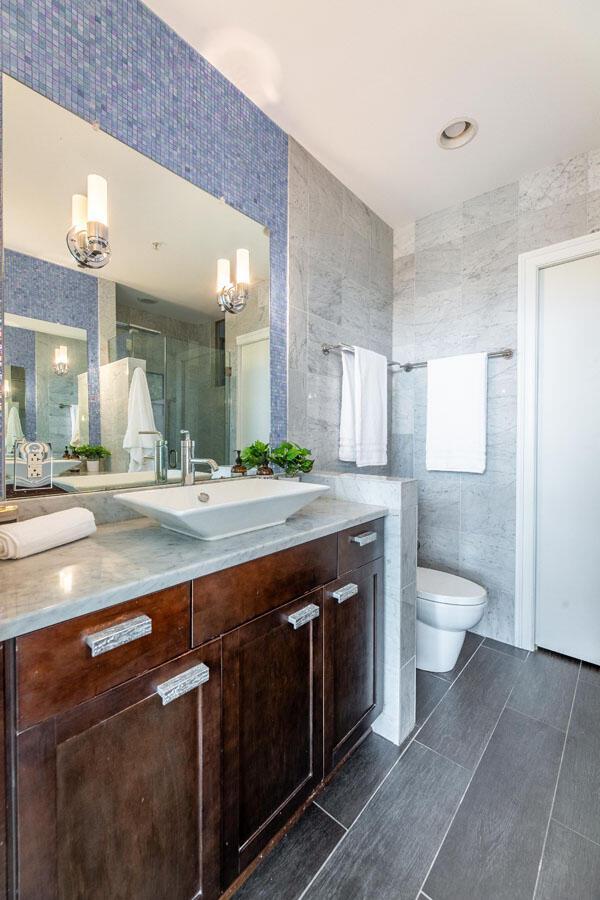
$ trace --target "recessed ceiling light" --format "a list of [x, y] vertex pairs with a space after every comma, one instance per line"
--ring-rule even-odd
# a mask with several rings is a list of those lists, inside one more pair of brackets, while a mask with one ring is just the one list
[[438, 145], [444, 149], [455, 149], [463, 146], [470, 142], [475, 136], [478, 130], [477, 123], [472, 119], [464, 117], [451, 120], [440, 132], [437, 139]]

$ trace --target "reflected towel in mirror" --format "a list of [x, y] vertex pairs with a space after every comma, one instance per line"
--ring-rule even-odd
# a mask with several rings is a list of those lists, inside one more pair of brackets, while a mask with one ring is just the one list
[[18, 407], [17, 405], [12, 405], [8, 414], [6, 437], [6, 447], [7, 453], [11, 454], [13, 453], [14, 445], [17, 440], [21, 440], [24, 436], [20, 419]]
[[129, 391], [127, 429], [123, 442], [123, 448], [130, 453], [129, 472], [151, 471], [154, 467], [154, 444], [158, 435], [139, 433], [156, 431], [154, 416], [145, 372], [139, 366], [134, 370]]

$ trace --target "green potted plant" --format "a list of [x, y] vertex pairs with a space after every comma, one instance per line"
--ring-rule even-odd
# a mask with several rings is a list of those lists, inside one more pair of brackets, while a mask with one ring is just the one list
[[311, 451], [291, 441], [283, 441], [280, 445], [273, 450], [270, 455], [270, 460], [283, 470], [286, 477], [292, 478], [300, 475], [309, 473], [312, 469], [314, 464], [314, 459], [310, 457]]
[[99, 472], [100, 466], [100, 460], [108, 457], [112, 454], [108, 449], [101, 445], [83, 445], [75, 446], [71, 445], [74, 452], [78, 455], [80, 459], [85, 460], [88, 472], [93, 473]]
[[242, 450], [241, 457], [243, 464], [249, 469], [256, 468], [258, 476], [273, 476], [273, 470], [270, 466], [270, 455], [271, 453], [269, 444], [257, 440]]

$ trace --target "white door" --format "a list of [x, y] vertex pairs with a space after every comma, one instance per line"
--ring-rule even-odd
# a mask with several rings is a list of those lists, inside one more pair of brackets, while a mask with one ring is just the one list
[[237, 337], [238, 353], [238, 395], [237, 428], [236, 447], [243, 448], [257, 440], [269, 443], [271, 422], [270, 409], [270, 379], [269, 348], [270, 342], [269, 329], [263, 329]]
[[536, 643], [541, 647], [600, 664], [600, 254], [545, 268], [539, 274], [539, 335], [537, 445]]

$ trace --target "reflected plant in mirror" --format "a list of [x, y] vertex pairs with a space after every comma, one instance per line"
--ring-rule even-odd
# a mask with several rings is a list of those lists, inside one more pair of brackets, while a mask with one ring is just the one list
[[[40, 441], [51, 446], [52, 480], [46, 491], [57, 493], [147, 486], [154, 483], [157, 445], [168, 461], [167, 482], [180, 482], [180, 430], [189, 430], [197, 456], [214, 458], [222, 467], [234, 463], [236, 449], [258, 439], [268, 445], [271, 430], [269, 293], [270, 285], [268, 229], [14, 80], [3, 75], [3, 195], [5, 335], [4, 402], [5, 495], [13, 492], [15, 441]], [[44, 166], [39, 166], [39, 145], [44, 144]]]

